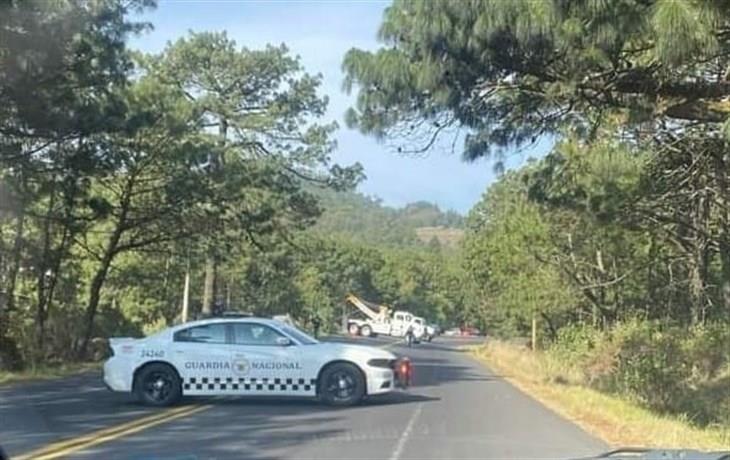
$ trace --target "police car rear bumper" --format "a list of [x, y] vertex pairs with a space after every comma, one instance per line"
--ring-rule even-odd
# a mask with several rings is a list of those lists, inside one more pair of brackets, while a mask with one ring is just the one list
[[130, 374], [126, 366], [119, 366], [120, 363], [116, 363], [114, 358], [111, 358], [105, 362], [103, 370], [103, 380], [104, 384], [109, 390], [119, 392], [129, 392], [132, 388]]

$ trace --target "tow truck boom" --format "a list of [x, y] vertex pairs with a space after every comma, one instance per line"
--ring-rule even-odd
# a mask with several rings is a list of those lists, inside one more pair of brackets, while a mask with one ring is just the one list
[[376, 311], [367, 303], [350, 293], [345, 299], [359, 310], [372, 321], [384, 321], [390, 318], [391, 310], [387, 307], [383, 305], [377, 305], [378, 310]]

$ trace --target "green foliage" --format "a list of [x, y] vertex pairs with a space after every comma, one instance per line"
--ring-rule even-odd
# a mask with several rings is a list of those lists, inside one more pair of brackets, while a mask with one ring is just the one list
[[[125, 48], [126, 36], [146, 29], [146, 25], [131, 21], [127, 15], [155, 5], [151, 0], [135, 0], [122, 3], [112, 1], [6, 2], [0, 6], [0, 30], [4, 40], [0, 44], [0, 108], [0, 182], [7, 198], [2, 201], [0, 255], [0, 339], [4, 344], [0, 354], [0, 365], [4, 364], [6, 351], [15, 356], [19, 341], [28, 345], [22, 352], [26, 358], [34, 351], [36, 359], [45, 359], [46, 326], [65, 321], [55, 309], [60, 303], [77, 313], [79, 264], [71, 258], [75, 243], [81, 240], [96, 219], [109, 216], [110, 208], [93, 190], [93, 179], [112, 176], [118, 161], [108, 157], [106, 140], [124, 130], [128, 76], [132, 62]], [[36, 342], [31, 347], [29, 337]]]
[[576, 309], [578, 295], [560, 272], [560, 268], [551, 263], [556, 248], [552, 239], [555, 227], [537, 205], [529, 201], [523, 175], [509, 172], [503, 179], [490, 188], [480, 203], [476, 205], [469, 215], [467, 237], [464, 244], [465, 265], [482, 296], [488, 300], [490, 310], [499, 310], [498, 315], [510, 315], [521, 319], [524, 325], [533, 315], [544, 314], [559, 322], [561, 314]]
[[730, 112], [723, 100], [730, 92], [724, 74], [730, 63], [727, 56], [730, 41], [724, 31], [730, 9], [727, 1], [634, 0], [569, 2], [554, 0], [511, 2], [500, 0], [450, 1], [395, 0], [385, 13], [379, 36], [384, 46], [376, 51], [352, 50], [343, 58], [346, 91], [358, 90], [356, 102], [348, 117], [348, 123], [376, 136], [403, 136], [405, 145], [427, 133], [424, 149], [433, 144], [432, 137], [451, 132], [448, 127], [459, 126], [467, 129], [463, 154], [468, 160], [500, 151], [506, 147], [534, 142], [537, 137], [548, 133], [560, 136], [568, 131], [589, 138], [594, 135], [597, 125], [619, 119], [626, 128], [642, 127], [647, 121], [671, 121], [673, 127], [686, 122], [716, 130]]
[[603, 331], [587, 326], [575, 326], [562, 330], [557, 341], [547, 349], [549, 356], [557, 362], [561, 362], [582, 373], [582, 380], [574, 382], [628, 397], [652, 409], [662, 412], [684, 414], [692, 421], [702, 425], [727, 423], [726, 408], [730, 400], [726, 386], [730, 378], [730, 336], [725, 324], [715, 323], [690, 330], [666, 323], [630, 321]]
[[[17, 365], [19, 358], [41, 362], [57, 349], [84, 359], [96, 335], [139, 333], [179, 320], [182, 280], [187, 272], [193, 281], [192, 315], [203, 307], [196, 292], [212, 269], [215, 300], [231, 296], [262, 315], [300, 310], [302, 304], [295, 285], [297, 254], [285, 245], [313, 223], [320, 210], [306, 184], [345, 190], [362, 178], [360, 165], [345, 167], [331, 163], [333, 123], [321, 122], [328, 98], [319, 94], [321, 77], [307, 74], [285, 46], [252, 50], [239, 47], [223, 33], [194, 33], [169, 45], [159, 56], [126, 51], [126, 37], [147, 27], [131, 21], [129, 15], [154, 5], [152, 1], [140, 0], [128, 2], [10, 2], [0, 6], [2, 81], [0, 85], [0, 188], [3, 198], [0, 226], [0, 340], [3, 344], [0, 366]], [[66, 328], [68, 333], [57, 339], [55, 333]]]
[[463, 224], [463, 217], [454, 211], [442, 211], [434, 204], [423, 202], [411, 203], [400, 209], [383, 206], [378, 199], [364, 196], [355, 192], [337, 192], [324, 189], [315, 189], [311, 191], [318, 197], [323, 212], [312, 229], [316, 234], [327, 235], [338, 234], [356, 237], [362, 241], [376, 245], [394, 246], [415, 245], [419, 243], [417, 230], [427, 227], [437, 227], [460, 228]]

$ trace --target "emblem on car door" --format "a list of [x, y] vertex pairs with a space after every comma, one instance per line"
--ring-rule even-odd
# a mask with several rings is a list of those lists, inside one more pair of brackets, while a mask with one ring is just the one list
[[247, 375], [250, 369], [250, 365], [249, 361], [242, 356], [235, 356], [232, 362], [232, 367], [235, 374], [241, 376]]

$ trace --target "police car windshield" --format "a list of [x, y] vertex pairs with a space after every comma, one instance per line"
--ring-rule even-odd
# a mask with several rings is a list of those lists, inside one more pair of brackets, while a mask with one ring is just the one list
[[318, 341], [310, 336], [304, 332], [292, 326], [285, 325], [280, 328], [289, 335], [297, 340], [300, 344], [305, 345], [313, 345], [319, 343]]

